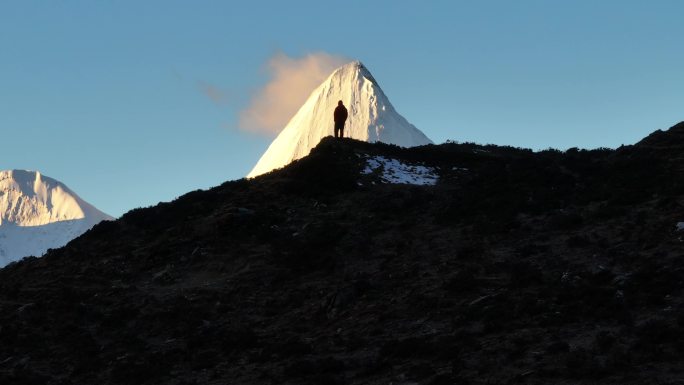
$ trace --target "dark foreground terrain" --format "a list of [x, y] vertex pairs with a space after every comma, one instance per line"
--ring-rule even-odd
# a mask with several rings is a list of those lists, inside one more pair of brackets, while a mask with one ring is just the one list
[[[115, 222], [104, 222], [70, 244], [40, 259], [29, 258], [0, 270], [0, 384], [445, 384], [684, 384], [684, 233], [676, 231], [676, 223], [684, 220], [684, 123], [653, 134], [636, 145], [610, 150], [531, 151], [507, 147], [449, 144], [409, 149], [345, 140], [324, 140], [309, 157], [258, 179], [232, 181], [207, 191], [194, 191], [170, 203], [131, 211]], [[437, 168], [441, 178], [436, 186], [381, 184], [378, 173], [363, 175], [367, 156], [380, 155]]]

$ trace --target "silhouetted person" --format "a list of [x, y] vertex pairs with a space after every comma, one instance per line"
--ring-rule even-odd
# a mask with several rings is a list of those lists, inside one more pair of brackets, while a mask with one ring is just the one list
[[344, 137], [344, 128], [346, 120], [348, 116], [348, 112], [341, 99], [338, 103], [338, 105], [334, 111], [334, 134], [337, 139], [339, 133], [340, 138]]

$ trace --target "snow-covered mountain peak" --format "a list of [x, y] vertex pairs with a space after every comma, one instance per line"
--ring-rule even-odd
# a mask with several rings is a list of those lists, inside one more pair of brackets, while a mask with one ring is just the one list
[[114, 219], [82, 199], [64, 184], [37, 171], [17, 170], [0, 171], [0, 266], [29, 255], [41, 256], [48, 248], [60, 247], [89, 229], [100, 221]]
[[358, 60], [355, 60], [350, 62], [339, 67], [331, 73], [331, 77], [336, 75], [341, 76], [347, 74], [353, 74], [357, 72], [361, 75], [371, 80], [375, 83], [375, 81], [372, 76], [369, 70], [364, 66], [362, 62]]
[[80, 219], [86, 219], [98, 222], [102, 220], [111, 218], [83, 200], [62, 183], [52, 178], [42, 175], [39, 171], [17, 170], [0, 171], [0, 224], [13, 224], [19, 226], [37, 226], [60, 221]]
[[0, 171], [0, 194], [19, 196], [29, 199], [35, 199], [43, 203], [49, 203], [47, 194], [50, 189], [54, 187], [64, 189], [63, 185], [54, 179], [43, 177], [39, 171], [17, 170], [7, 170], [5, 171]]
[[254, 177], [286, 165], [309, 154], [310, 150], [318, 144], [322, 138], [333, 134], [333, 112], [340, 99], [348, 109], [349, 117], [345, 126], [345, 137], [371, 142], [377, 141], [409, 147], [433, 143], [425, 135], [396, 111], [368, 69], [359, 61], [353, 61], [334, 70], [328, 78], [314, 90], [306, 101], [268, 148], [248, 177]]

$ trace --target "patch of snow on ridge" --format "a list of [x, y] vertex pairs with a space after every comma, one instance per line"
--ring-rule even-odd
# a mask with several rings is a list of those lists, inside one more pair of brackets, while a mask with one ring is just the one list
[[386, 183], [399, 184], [428, 185], [435, 185], [439, 178], [434, 168], [425, 166], [415, 165], [410, 165], [402, 162], [396, 159], [388, 158], [381, 156], [376, 156], [367, 159], [366, 166], [362, 172], [367, 175], [376, 172], [379, 168], [381, 172], [381, 180]]

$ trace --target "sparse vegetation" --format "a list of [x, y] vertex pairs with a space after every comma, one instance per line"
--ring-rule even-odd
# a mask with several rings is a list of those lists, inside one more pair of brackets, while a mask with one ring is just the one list
[[[447, 384], [552, 383], [651, 384], [676, 382], [684, 373], [679, 357], [684, 351], [684, 272], [681, 261], [684, 245], [673, 224], [684, 220], [683, 180], [684, 124], [665, 132], [656, 132], [637, 145], [616, 149], [541, 151], [453, 142], [410, 149], [344, 140], [324, 140], [311, 154], [288, 167], [256, 179], [229, 182], [208, 191], [194, 191], [172, 202], [129, 212], [116, 222], [101, 223], [65, 248], [51, 251], [45, 258], [30, 258], [0, 270], [0, 384], [221, 384], [225, 383], [356, 384], [406, 383]], [[422, 163], [439, 170], [440, 182], [435, 186], [384, 185], [361, 173], [365, 153]]]

